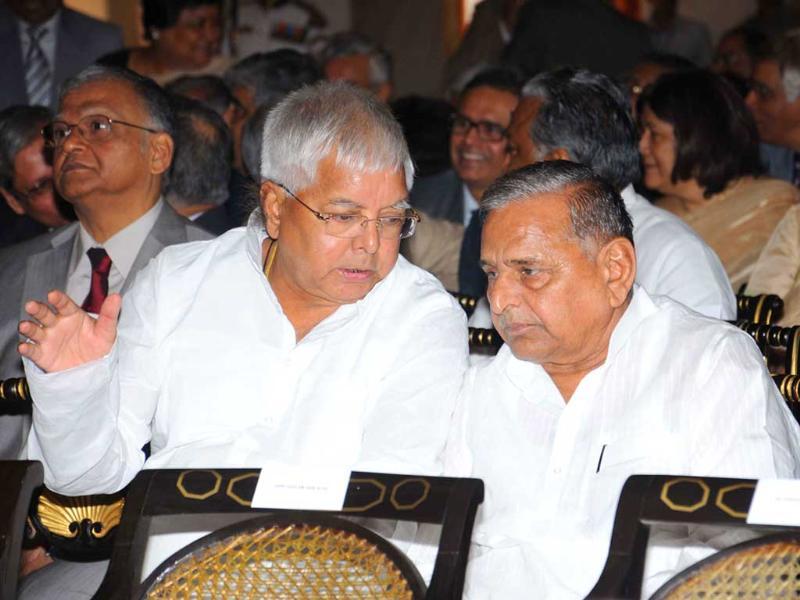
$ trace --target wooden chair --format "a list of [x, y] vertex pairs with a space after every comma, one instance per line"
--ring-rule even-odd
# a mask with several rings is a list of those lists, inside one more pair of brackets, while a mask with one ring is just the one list
[[[746, 519], [757, 480], [660, 475], [635, 475], [628, 478], [622, 490], [615, 517], [608, 556], [603, 572], [587, 598], [598, 599], [639, 599], [643, 576], [645, 554], [651, 525], [672, 523], [734, 527], [747, 527], [773, 533], [777, 530], [789, 531], [795, 536], [800, 532], [800, 528], [778, 527], [746, 524]], [[705, 564], [695, 565], [663, 586], [659, 593], [684, 580], [692, 580], [695, 586], [701, 579], [706, 580], [709, 573], [718, 572], [722, 566], [710, 558]], [[716, 556], [718, 560], [726, 560], [734, 551], [733, 547]], [[768, 545], [772, 543], [772, 538], [761, 538], [761, 543]], [[709, 594], [704, 597], [740, 597], [721, 594], [717, 596]], [[741, 564], [730, 560], [727, 566]], [[750, 546], [743, 545], [744, 551], [749, 551]], [[762, 584], [769, 582], [764, 574]], [[800, 556], [800, 552], [796, 551], [795, 562]], [[756, 548], [759, 544], [754, 542], [751, 547]], [[660, 598], [673, 598], [671, 594]], [[680, 596], [693, 598], [701, 596]]]
[[465, 312], [468, 318], [472, 315], [477, 305], [479, 298], [456, 292], [449, 292], [458, 302], [462, 308]]
[[737, 321], [736, 325], [741, 329], [751, 335], [761, 350], [771, 372], [783, 371], [783, 374], [800, 375], [800, 326], [785, 327], [758, 324], [746, 321]]
[[[483, 483], [477, 480], [354, 472], [351, 476], [343, 510], [339, 513], [258, 510], [249, 508], [260, 471], [247, 469], [195, 470], [142, 470], [130, 485], [122, 520], [117, 535], [108, 572], [95, 598], [171, 597], [148, 595], [148, 589], [182, 578], [181, 590], [186, 591], [185, 584], [212, 582], [226, 586], [235, 578], [239, 583], [235, 591], [227, 587], [224, 597], [304, 597], [291, 587], [285, 596], [258, 588], [257, 595], [248, 596], [246, 576], [241, 570], [261, 561], [269, 561], [271, 573], [261, 572], [261, 576], [278, 575], [287, 586], [296, 580], [298, 570], [311, 568], [312, 563], [330, 563], [320, 559], [324, 544], [319, 535], [331, 542], [336, 557], [343, 551], [335, 542], [344, 540], [351, 554], [357, 546], [365, 563], [380, 564], [383, 572], [391, 572], [397, 585], [407, 587], [406, 595], [388, 597], [455, 599], [461, 597], [472, 528], [476, 510], [483, 498]], [[252, 513], [256, 518], [218, 531], [192, 544], [166, 561], [140, 586], [142, 562], [150, 519], [158, 516], [206, 513]], [[351, 522], [343, 523], [333, 515], [355, 516], [442, 524], [442, 531], [432, 577], [427, 592], [407, 559]], [[325, 597], [387, 597], [347, 595], [341, 591]], [[307, 575], [307, 581], [324, 581], [327, 575]], [[303, 564], [290, 563], [289, 555], [297, 555]], [[227, 547], [227, 553], [215, 553]]]
[[736, 295], [737, 303], [737, 320], [745, 320], [756, 324], [771, 325], [783, 316], [783, 301], [779, 296], [772, 294], [763, 294], [751, 296], [740, 293]]
[[34, 490], [43, 483], [43, 468], [40, 462], [32, 461], [0, 461], [0, 598], [9, 599], [15, 598], [20, 564], [20, 558], [26, 526], [26, 515]]
[[0, 381], [0, 415], [7, 415], [30, 414], [32, 407], [32, 403], [29, 389], [26, 378], [11, 378]]
[[494, 329], [486, 329], [470, 327], [468, 332], [469, 338], [469, 350], [471, 354], [482, 354], [495, 355], [504, 343], [498, 332]]
[[773, 380], [781, 393], [790, 410], [800, 425], [800, 376], [796, 375], [773, 375]]

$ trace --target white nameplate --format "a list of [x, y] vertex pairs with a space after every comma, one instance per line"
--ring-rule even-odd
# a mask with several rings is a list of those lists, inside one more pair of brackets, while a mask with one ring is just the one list
[[253, 508], [291, 509], [298, 510], [323, 510], [340, 511], [343, 507], [351, 471], [349, 467], [293, 465], [271, 460], [262, 467], [251, 504]]
[[800, 480], [784, 479], [762, 479], [757, 482], [746, 521], [750, 524], [800, 526]]

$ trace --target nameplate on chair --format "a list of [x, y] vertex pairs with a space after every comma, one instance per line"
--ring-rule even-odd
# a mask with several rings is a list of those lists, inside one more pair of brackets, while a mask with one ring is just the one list
[[762, 479], [757, 482], [748, 513], [747, 524], [767, 525], [800, 526], [800, 480], [786, 479]]
[[291, 509], [298, 510], [321, 510], [340, 511], [343, 507], [351, 472], [350, 467], [330, 466], [313, 466], [288, 464], [277, 461], [271, 461], [262, 467], [251, 504], [253, 508]]

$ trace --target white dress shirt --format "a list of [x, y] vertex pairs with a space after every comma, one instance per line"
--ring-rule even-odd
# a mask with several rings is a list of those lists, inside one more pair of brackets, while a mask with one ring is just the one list
[[[257, 468], [269, 459], [298, 464], [350, 466], [356, 470], [440, 474], [441, 456], [455, 399], [466, 368], [467, 349], [464, 312], [433, 276], [400, 258], [390, 273], [362, 300], [339, 308], [297, 343], [294, 330], [262, 272], [261, 246], [266, 234], [253, 218], [248, 228], [237, 228], [214, 240], [168, 247], [142, 271], [125, 296], [117, 340], [109, 356], [64, 372], [45, 374], [26, 359], [25, 366], [34, 398], [33, 425], [27, 448], [29, 458], [43, 462], [47, 487], [66, 494], [107, 493], [125, 486], [141, 468]], [[191, 538], [166, 546], [152, 542], [146, 570]], [[150, 440], [152, 454], [145, 463], [141, 447]]]
[[463, 194], [463, 224], [465, 228], [469, 225], [472, 215], [475, 210], [479, 209], [480, 205], [478, 201], [474, 197], [466, 184], [462, 184]]
[[647, 290], [650, 294], [667, 296], [704, 315], [725, 320], [736, 319], [736, 299], [725, 270], [716, 254], [689, 226], [676, 216], [655, 206], [634, 191], [633, 186], [629, 185], [621, 193], [634, 227], [633, 231], [637, 262], [636, 282]]
[[[606, 363], [585, 375], [567, 404], [542, 366], [516, 359], [505, 345], [492, 362], [469, 370], [459, 401], [446, 453], [446, 474], [483, 478], [487, 494], [477, 516], [465, 590], [465, 598], [582, 598], [592, 589], [605, 564], [619, 492], [629, 474], [679, 474], [750, 478], [769, 477], [797, 477], [800, 473], [800, 430], [765, 369], [763, 360], [751, 337], [733, 326], [696, 314], [665, 297], [651, 297], [637, 285], [632, 301], [611, 336]], [[650, 548], [645, 574], [649, 588], [710, 551], [704, 541], [691, 540], [672, 549]]]
[[159, 199], [156, 204], [135, 221], [116, 233], [102, 244], [95, 241], [83, 225], [79, 223], [79, 235], [75, 237], [68, 270], [66, 290], [67, 295], [80, 305], [90, 290], [92, 268], [87, 252], [92, 247], [103, 247], [112, 261], [109, 276], [108, 294], [120, 292], [128, 276], [142, 245], [151, 231], [161, 212], [164, 200]]

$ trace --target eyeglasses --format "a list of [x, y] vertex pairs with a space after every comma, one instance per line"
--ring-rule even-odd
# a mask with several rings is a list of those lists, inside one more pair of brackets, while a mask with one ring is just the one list
[[113, 119], [103, 115], [90, 115], [80, 119], [78, 123], [72, 124], [61, 121], [54, 121], [45, 126], [41, 132], [47, 144], [53, 147], [60, 147], [71, 135], [74, 129], [78, 130], [85, 141], [91, 144], [106, 141], [112, 136], [112, 125], [122, 125], [153, 133], [160, 133], [154, 129], [119, 120]]
[[48, 177], [38, 181], [30, 188], [24, 192], [17, 191], [12, 188], [11, 193], [17, 200], [25, 204], [29, 203], [33, 199], [39, 197], [48, 192], [52, 193], [53, 189], [53, 179]]
[[421, 221], [421, 216], [413, 209], [406, 209], [403, 214], [399, 214], [372, 219], [368, 219], [357, 213], [321, 213], [307, 205], [286, 187], [278, 182], [273, 182], [277, 185], [309, 211], [319, 220], [323, 222], [326, 233], [334, 237], [349, 239], [355, 238], [363, 234], [368, 223], [375, 221], [380, 238], [395, 240], [404, 239], [413, 235], [417, 223]]
[[457, 113], [451, 116], [452, 133], [467, 136], [470, 129], [475, 128], [481, 140], [495, 142], [503, 140], [508, 134], [507, 129], [499, 124], [489, 121], [482, 120], [477, 122], [473, 121], [461, 113]]

